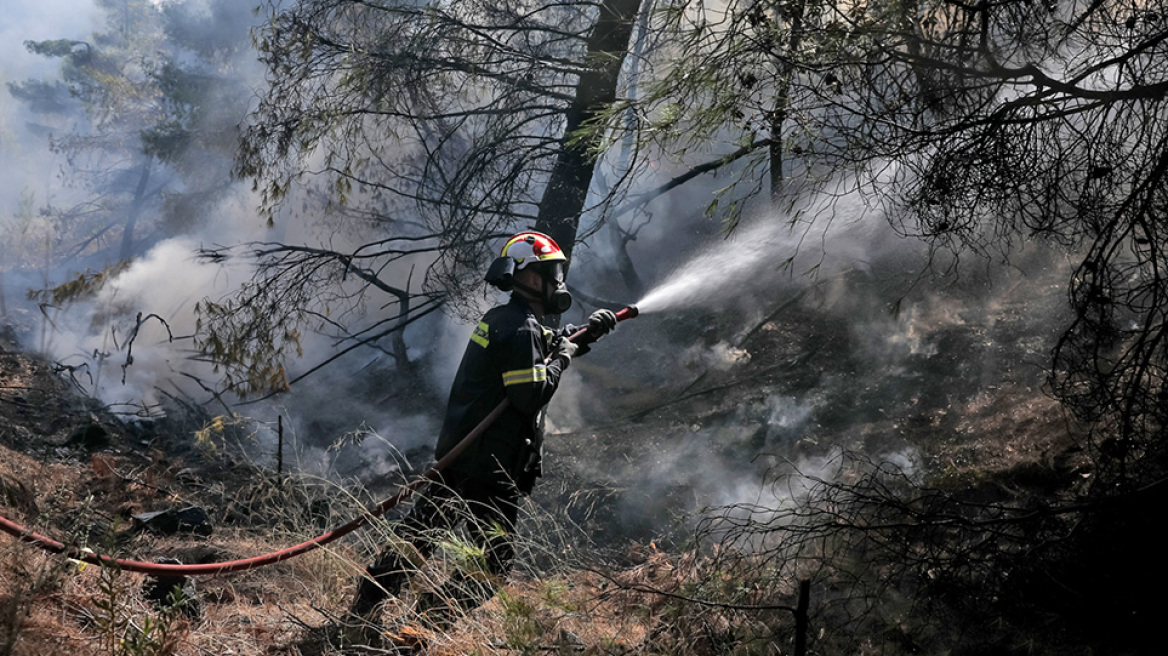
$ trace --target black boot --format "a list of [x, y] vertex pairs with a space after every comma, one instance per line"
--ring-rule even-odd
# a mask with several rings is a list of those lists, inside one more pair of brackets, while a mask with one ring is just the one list
[[375, 566], [368, 569], [365, 575], [359, 579], [356, 595], [350, 610], [351, 614], [363, 618], [368, 618], [376, 609], [380, 603], [384, 601], [390, 596], [397, 595], [405, 579], [405, 574], [398, 568], [379, 567]]

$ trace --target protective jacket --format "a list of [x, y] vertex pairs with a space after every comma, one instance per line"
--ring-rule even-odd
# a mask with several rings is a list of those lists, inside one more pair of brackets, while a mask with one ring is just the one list
[[569, 360], [557, 357], [547, 361], [554, 340], [575, 330], [571, 325], [557, 331], [542, 326], [528, 304], [514, 294], [509, 303], [490, 309], [475, 328], [453, 383], [442, 429], [436, 448], [436, 458], [440, 459], [456, 445], [505, 398], [510, 401], [509, 407], [465, 452], [448, 467], [448, 471], [485, 482], [503, 489], [515, 485], [521, 493], [529, 493], [541, 471], [542, 434], [539, 427], [539, 415], [557, 388]]

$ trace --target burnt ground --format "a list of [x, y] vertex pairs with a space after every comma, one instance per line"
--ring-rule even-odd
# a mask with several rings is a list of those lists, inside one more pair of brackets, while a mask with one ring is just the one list
[[[0, 339], [0, 515], [66, 544], [147, 562], [170, 558], [185, 563], [209, 563], [254, 556], [291, 545], [351, 517], [356, 508], [341, 489], [326, 482], [277, 477], [228, 447], [233, 426], [216, 421], [192, 407], [175, 408], [168, 419], [145, 422], [127, 421], [81, 393], [71, 379], [74, 374], [16, 348], [11, 339]], [[170, 638], [159, 632], [161, 613], [144, 598], [153, 578], [80, 564], [47, 553], [0, 534], [0, 653], [21, 656], [68, 653], [78, 654], [267, 653], [272, 646], [295, 643], [299, 617], [319, 618], [313, 606], [331, 607], [351, 583], [353, 544], [339, 545], [329, 554], [313, 553], [291, 562], [233, 576], [205, 576], [191, 583], [200, 611], [196, 618], [181, 613], [169, 621]], [[199, 507], [209, 515], [211, 535], [191, 531], [163, 534], [144, 529], [132, 519], [138, 513]]]
[[[534, 497], [535, 506], [576, 524], [565, 540], [585, 539], [635, 570], [655, 571], [666, 550], [688, 550], [694, 522], [704, 509], [771, 501], [766, 495], [773, 471], [795, 469], [826, 477], [842, 452], [854, 452], [893, 463], [923, 484], [990, 502], [1072, 495], [1092, 475], [1076, 445], [1077, 432], [1055, 402], [1043, 392], [1044, 374], [1063, 299], [1058, 275], [955, 284], [937, 294], [893, 295], [866, 274], [854, 272], [801, 292], [778, 290], [770, 307], [645, 315], [625, 324], [572, 365], [571, 391], [552, 408], [546, 474]], [[288, 485], [227, 450], [199, 444], [211, 414], [177, 413], [168, 421], [127, 423], [79, 394], [66, 373], [19, 351], [10, 341], [0, 344], [0, 491], [7, 516], [55, 536], [118, 545], [138, 557], [176, 556], [185, 562], [250, 556], [314, 534], [352, 514], [343, 489], [328, 485]], [[297, 631], [321, 621], [321, 610], [344, 604], [356, 563], [364, 560], [370, 546], [350, 541], [338, 549], [348, 568], [325, 567], [319, 558], [237, 578], [213, 577], [199, 594], [209, 600], [195, 650], [233, 645], [239, 654], [285, 645], [274, 653], [298, 653]], [[0, 551], [8, 559], [6, 607], [29, 613], [26, 620], [5, 620], [11, 653], [35, 653], [49, 645], [83, 649], [66, 638], [85, 626], [59, 617], [92, 602], [92, 588], [67, 577], [44, 589], [36, 582], [57, 569], [25, 547], [5, 541]], [[162, 538], [125, 531], [132, 514], [190, 504], [205, 506], [216, 523], [215, 536]], [[533, 577], [549, 564], [533, 556], [520, 570], [515, 589], [547, 595]], [[607, 585], [584, 576], [570, 585]], [[287, 590], [306, 588], [316, 586], [292, 600]], [[13, 568], [13, 558], [40, 569]]]
[[[1062, 302], [1060, 278], [999, 282], [972, 290], [958, 286], [942, 294], [904, 299], [897, 315], [890, 310], [897, 297], [879, 296], [866, 276], [854, 273], [845, 295], [822, 289], [802, 294], [776, 294], [785, 301], [767, 311], [647, 315], [624, 324], [581, 363], [579, 414], [590, 419], [585, 430], [567, 430], [548, 439], [550, 486], [557, 491], [551, 503], [584, 505], [574, 516], [611, 540], [687, 539], [669, 531], [686, 523], [675, 520], [709, 507], [756, 499], [774, 468], [797, 467], [819, 474], [817, 467], [846, 451], [892, 462], [935, 487], [989, 485], [1008, 498], [1015, 483], [1046, 492], [1071, 490], [1088, 476], [1077, 448], [1073, 422], [1042, 389]], [[638, 339], [621, 339], [635, 330]]]

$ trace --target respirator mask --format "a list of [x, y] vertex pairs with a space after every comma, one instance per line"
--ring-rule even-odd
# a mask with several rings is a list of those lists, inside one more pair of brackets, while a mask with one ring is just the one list
[[573, 300], [571, 295], [564, 284], [565, 277], [564, 262], [560, 261], [556, 261], [534, 265], [542, 280], [542, 290], [541, 299], [547, 312], [553, 314], [562, 314], [570, 308]]
[[562, 314], [572, 306], [572, 296], [563, 284], [565, 279], [564, 262], [556, 261], [529, 265], [539, 276], [541, 281], [539, 290], [515, 281], [515, 259], [505, 256], [495, 259], [485, 277], [486, 281], [503, 291], [510, 291], [517, 288], [533, 296], [541, 302], [546, 312], [550, 314]]

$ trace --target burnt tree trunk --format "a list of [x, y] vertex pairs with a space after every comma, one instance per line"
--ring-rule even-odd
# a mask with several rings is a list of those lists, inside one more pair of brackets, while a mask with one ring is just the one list
[[795, 613], [796, 628], [795, 645], [794, 652], [795, 656], [806, 656], [807, 650], [807, 636], [809, 628], [809, 618], [808, 614], [809, 604], [810, 584], [809, 580], [800, 580], [798, 604]]
[[594, 172], [596, 161], [591, 151], [598, 143], [600, 135], [577, 141], [572, 140], [577, 131], [615, 99], [620, 69], [626, 56], [641, 0], [602, 0], [598, 18], [587, 43], [586, 72], [581, 75], [577, 84], [575, 98], [567, 110], [561, 150], [552, 171], [539, 208], [536, 229], [551, 236], [570, 257], [578, 229], [579, 221]]
[[146, 200], [146, 189], [151, 173], [151, 160], [148, 159], [142, 166], [134, 196], [126, 218], [119, 255], [119, 259], [123, 261], [131, 259], [134, 254], [134, 231], [138, 217]]

